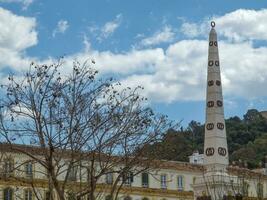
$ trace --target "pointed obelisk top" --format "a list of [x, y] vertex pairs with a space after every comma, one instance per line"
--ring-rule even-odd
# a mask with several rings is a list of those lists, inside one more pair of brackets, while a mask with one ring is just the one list
[[211, 21], [211, 26], [213, 29], [216, 25], [214, 21]]
[[[211, 24], [210, 36], [210, 40], [217, 40], [217, 34], [215, 28], [216, 25], [214, 21], [212, 21]], [[214, 38], [212, 38], [213, 35]]]

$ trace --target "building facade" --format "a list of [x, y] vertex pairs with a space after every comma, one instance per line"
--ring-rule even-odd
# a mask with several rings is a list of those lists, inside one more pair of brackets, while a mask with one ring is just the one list
[[[152, 168], [137, 175], [127, 177], [119, 194], [118, 199], [147, 200], [194, 200], [194, 193], [192, 185], [193, 185], [197, 177], [204, 176], [204, 168], [202, 164], [198, 164], [172, 161], [161, 161], [162, 163], [159, 168]], [[45, 172], [46, 170], [39, 164], [34, 162], [28, 157], [19, 153], [11, 151], [6, 151], [2, 156], [0, 186], [0, 199], [7, 200], [26, 199], [24, 200], [41, 199], [49, 199], [49, 194], [48, 189], [49, 185], [49, 181]], [[229, 167], [228, 169], [229, 173], [237, 177], [242, 190], [235, 192], [238, 193], [242, 193], [243, 196], [248, 196], [258, 198], [267, 198], [267, 176], [261, 173], [251, 171], [251, 170], [234, 167]], [[99, 192], [98, 199], [108, 199], [109, 195], [109, 187], [113, 182], [116, 176], [116, 173], [103, 176], [98, 183], [99, 187], [98, 192]], [[69, 177], [70, 184], [70, 188], [80, 187], [82, 183], [88, 181], [86, 175], [80, 176], [80, 169], [77, 168]], [[72, 200], [71, 192], [66, 192], [66, 198]], [[81, 199], [87, 199], [86, 196]], [[29, 148], [36, 148], [34, 147], [26, 147]], [[56, 193], [53, 194], [56, 198]], [[34, 190], [32, 186], [34, 183]]]

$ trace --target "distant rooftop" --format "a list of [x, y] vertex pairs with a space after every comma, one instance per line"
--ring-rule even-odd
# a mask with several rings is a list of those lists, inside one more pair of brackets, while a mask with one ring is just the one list
[[267, 119], [267, 111], [262, 111], [260, 112], [263, 117]]

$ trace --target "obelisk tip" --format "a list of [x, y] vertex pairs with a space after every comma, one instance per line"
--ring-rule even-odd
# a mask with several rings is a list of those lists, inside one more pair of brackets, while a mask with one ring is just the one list
[[211, 21], [211, 27], [214, 28], [216, 24], [215, 23], [214, 21]]

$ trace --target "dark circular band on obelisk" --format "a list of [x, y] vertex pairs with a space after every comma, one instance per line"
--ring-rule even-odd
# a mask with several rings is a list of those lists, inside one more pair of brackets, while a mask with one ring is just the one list
[[214, 21], [211, 21], [211, 27], [214, 28], [216, 24], [215, 23]]

